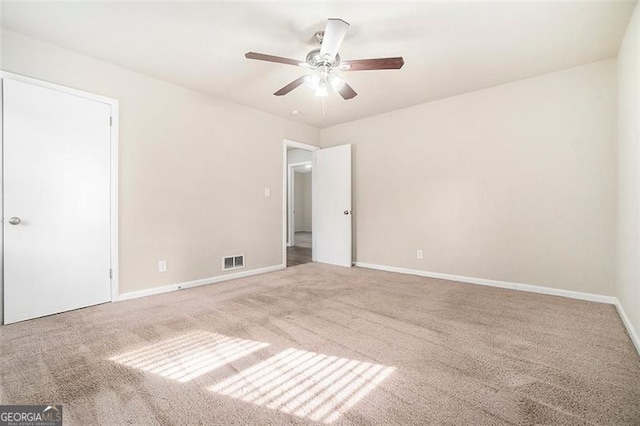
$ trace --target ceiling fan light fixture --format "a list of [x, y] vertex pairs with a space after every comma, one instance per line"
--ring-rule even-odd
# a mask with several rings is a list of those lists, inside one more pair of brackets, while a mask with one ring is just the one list
[[318, 75], [314, 74], [310, 74], [305, 77], [305, 85], [314, 91], [318, 89], [320, 85], [320, 78]]
[[332, 74], [329, 79], [332, 87], [334, 91], [338, 91], [344, 86], [345, 82], [345, 80], [334, 74]]
[[314, 93], [316, 97], [324, 97], [328, 96], [328, 92], [327, 85], [325, 81], [321, 81], [318, 86]]

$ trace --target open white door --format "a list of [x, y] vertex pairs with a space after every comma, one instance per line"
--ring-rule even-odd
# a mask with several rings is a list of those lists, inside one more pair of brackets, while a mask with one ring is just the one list
[[348, 267], [352, 267], [352, 241], [351, 188], [351, 145], [343, 145], [331, 148], [318, 150], [313, 152], [312, 221], [313, 255], [314, 261]]
[[5, 324], [106, 302], [111, 299], [110, 260], [110, 131], [111, 105], [21, 81], [5, 78], [3, 82], [4, 165], [4, 314]]

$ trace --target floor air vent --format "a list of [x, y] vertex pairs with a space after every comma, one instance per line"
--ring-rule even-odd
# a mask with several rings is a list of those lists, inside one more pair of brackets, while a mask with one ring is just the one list
[[225, 270], [238, 269], [244, 267], [245, 263], [244, 254], [229, 256], [223, 257], [222, 262], [222, 269]]

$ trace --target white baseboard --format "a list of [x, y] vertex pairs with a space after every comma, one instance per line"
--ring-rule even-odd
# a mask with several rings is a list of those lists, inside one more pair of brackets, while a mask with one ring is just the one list
[[552, 288], [527, 284], [509, 282], [478, 278], [438, 273], [388, 266], [356, 262], [356, 266], [366, 268], [421, 276], [481, 285], [531, 292], [566, 297], [583, 300], [612, 304], [616, 305], [617, 301], [616, 297]]
[[170, 292], [188, 288], [211, 284], [256, 275], [281, 270], [287, 267], [283, 264], [239, 272], [207, 278], [180, 283], [173, 284], [142, 290], [124, 293], [120, 294], [115, 301], [121, 301]]
[[357, 267], [400, 273], [467, 283], [496, 287], [516, 290], [571, 298], [576, 299], [615, 305], [620, 316], [637, 351], [640, 355], [640, 338], [619, 300], [615, 297], [588, 293], [565, 290], [533, 285], [469, 277], [438, 273], [381, 265], [359, 262], [355, 262]]
[[637, 331], [631, 322], [624, 309], [624, 308], [618, 299], [616, 299], [616, 307], [620, 316], [637, 351], [640, 355], [640, 337]]

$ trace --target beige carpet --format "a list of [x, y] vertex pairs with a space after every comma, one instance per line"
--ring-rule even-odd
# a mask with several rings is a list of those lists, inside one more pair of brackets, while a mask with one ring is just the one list
[[272, 425], [318, 422], [338, 424], [467, 424], [472, 425], [523, 424], [640, 424], [640, 361], [613, 306], [555, 297], [355, 268], [347, 269], [316, 264], [306, 264], [270, 274], [146, 298], [98, 306], [0, 328], [0, 404], [64, 404], [65, 424], [233, 424]]

